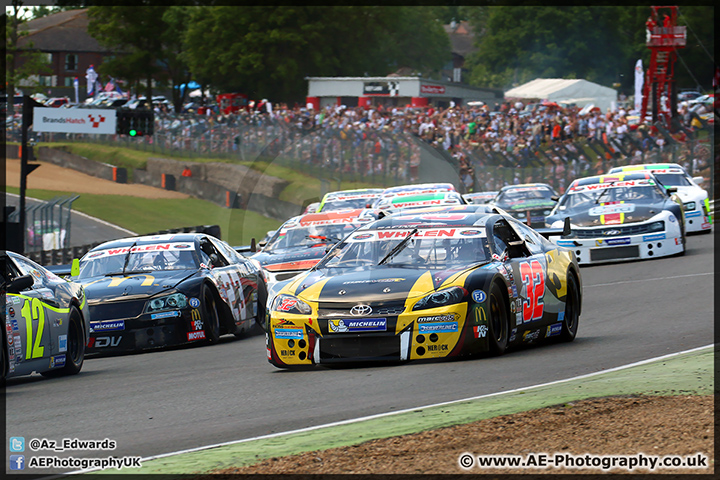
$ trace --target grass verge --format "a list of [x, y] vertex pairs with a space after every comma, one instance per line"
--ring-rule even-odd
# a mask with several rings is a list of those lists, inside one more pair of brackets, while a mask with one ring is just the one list
[[[268, 218], [254, 212], [236, 209], [223, 208], [208, 201], [193, 198], [181, 199], [150, 199], [111, 195], [82, 194], [72, 205], [73, 209], [141, 234], [167, 229], [203, 225], [220, 225], [223, 239], [233, 246], [250, 244], [251, 238], [262, 239], [268, 230], [275, 230], [282, 222]], [[68, 192], [29, 189], [26, 196], [44, 200], [48, 200], [58, 196], [67, 196]], [[6, 187], [6, 192], [19, 194], [18, 188]]]
[[[353, 445], [380, 438], [384, 438], [474, 422], [480, 420], [595, 397], [636, 394], [655, 395], [712, 395], [714, 391], [714, 353], [712, 347], [708, 347], [609, 372], [600, 372], [575, 379], [500, 393], [468, 400], [409, 410], [326, 427], [317, 427], [294, 432], [276, 434], [192, 452], [144, 461], [142, 468], [132, 473], [158, 473], [176, 475], [183, 473], [204, 473], [215, 470], [253, 464], [263, 459], [290, 455], [311, 451]], [[119, 473], [107, 469], [101, 473]]]

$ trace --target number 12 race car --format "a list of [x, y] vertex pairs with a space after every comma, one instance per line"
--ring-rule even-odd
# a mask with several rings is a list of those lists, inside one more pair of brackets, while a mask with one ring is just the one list
[[361, 227], [337, 245], [311, 270], [296, 277], [272, 299], [267, 334], [267, 353], [270, 363], [281, 368], [304, 365], [378, 361], [400, 361], [480, 354], [502, 354], [510, 346], [537, 342], [553, 337], [567, 341], [575, 339], [581, 310], [582, 288], [580, 271], [573, 252], [556, 246], [535, 231], [498, 210], [490, 214], [477, 206], [455, 206], [396, 213]]
[[3, 266], [2, 279], [2, 293], [4, 306], [0, 370], [0, 379], [30, 374], [36, 372], [49, 377], [78, 374], [82, 368], [90, 329], [88, 307], [83, 289], [79, 284], [66, 281], [29, 259], [16, 253], [3, 251], [0, 257]]

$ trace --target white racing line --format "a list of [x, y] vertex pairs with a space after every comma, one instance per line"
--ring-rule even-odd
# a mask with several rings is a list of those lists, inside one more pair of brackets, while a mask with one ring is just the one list
[[[603, 374], [614, 372], [694, 352], [713, 347], [713, 343], [712, 344], [648, 359], [600, 371], [541, 384], [532, 385], [511, 390], [433, 404], [429, 405], [412, 407], [407, 409], [351, 419], [289, 431], [276, 433], [188, 449], [143, 458], [139, 461], [143, 463], [153, 460], [220, 447], [250, 442], [252, 441], [273, 438], [300, 433], [304, 433], [325, 428], [351, 424], [369, 420], [381, 418], [436, 407], [445, 406], [461, 402], [465, 402], [540, 388], [565, 383], [576, 380], [586, 379]], [[99, 468], [93, 468], [53, 476], [43, 477], [39, 480], [49, 480], [69, 475], [87, 473], [102, 470]]]
[[665, 277], [649, 278], [635, 280], [621, 281], [617, 282], [600, 284], [590, 285], [583, 285], [583, 289], [588, 288], [604, 286], [616, 285], [623, 284], [645, 282], [650, 281], [665, 280], [683, 278], [701, 276], [710, 275], [714, 275], [714, 272], [706, 272], [704, 273], [691, 274], [683, 275], [669, 276]]

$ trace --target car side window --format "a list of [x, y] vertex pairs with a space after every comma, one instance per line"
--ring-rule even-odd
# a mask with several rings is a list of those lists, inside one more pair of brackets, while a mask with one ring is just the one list
[[220, 242], [210, 237], [208, 237], [214, 250], [214, 253], [217, 255], [218, 259], [215, 266], [218, 267], [224, 267], [230, 264], [227, 254], [224, 249]]
[[21, 272], [21, 275], [30, 275], [34, 278], [34, 283], [33, 287], [39, 287], [43, 286], [48, 282], [44, 275], [38, 267], [21, 258], [14, 258], [13, 260]]
[[493, 230], [493, 240], [495, 245], [496, 253], [500, 254], [507, 249], [509, 257], [512, 258], [527, 256], [529, 252], [524, 242], [506, 220], [502, 219], [495, 223]]
[[522, 234], [524, 238], [527, 247], [533, 255], [535, 254], [542, 253], [542, 242], [534, 231], [525, 225], [519, 222], [514, 225]]

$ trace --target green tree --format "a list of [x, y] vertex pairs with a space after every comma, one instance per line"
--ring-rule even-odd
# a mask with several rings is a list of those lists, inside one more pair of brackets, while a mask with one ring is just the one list
[[[101, 43], [110, 48], [120, 49], [121, 54], [103, 63], [98, 69], [100, 73], [126, 79], [136, 86], [136, 91], [143, 80], [147, 99], [152, 99], [153, 80], [162, 85], [169, 84], [171, 88], [188, 82], [189, 71], [183, 59], [182, 41], [190, 14], [189, 7], [181, 5], [164, 5], [148, 0], [143, 0], [132, 6], [95, 6], [88, 9], [89, 24], [88, 32]], [[177, 111], [181, 108], [183, 98], [178, 89], [172, 88], [174, 106]]]
[[[466, 61], [470, 72], [470, 83], [475, 85], [508, 88], [538, 78], [582, 78], [608, 86], [619, 82], [621, 91], [633, 92], [633, 69], [637, 60], [641, 58], [646, 67], [649, 63], [651, 53], [645, 43], [645, 21], [650, 13], [650, 6], [607, 6], [579, 5], [566, 7], [505, 6], [463, 7], [463, 13], [472, 24], [476, 33], [478, 50]], [[713, 13], [712, 6], [681, 6], [678, 24], [688, 26], [688, 46], [678, 51], [679, 58], [675, 68], [676, 80], [679, 86], [693, 86], [699, 82], [705, 89], [710, 87], [714, 65]]]
[[13, 0], [10, 13], [5, 12], [5, 23], [6, 51], [3, 57], [4, 69], [6, 73], [6, 84], [5, 89], [8, 100], [7, 112], [9, 116], [14, 114], [13, 96], [16, 88], [22, 81], [27, 80], [31, 81], [29, 86], [31, 90], [39, 90], [38, 82], [31, 80], [39, 75], [51, 73], [49, 62], [44, 54], [34, 49], [32, 42], [21, 48], [19, 44], [20, 39], [29, 33], [21, 27], [25, 16], [29, 9], [23, 6], [23, 1]]
[[253, 98], [272, 98], [278, 101], [298, 101], [307, 94], [307, 76], [335, 76], [386, 75], [403, 66], [411, 66], [421, 72], [438, 71], [449, 57], [448, 38], [430, 9], [418, 7], [298, 6], [278, 7], [200, 7], [194, 10], [185, 39], [185, 55], [192, 74], [201, 83], [208, 81], [216, 90], [244, 92]]

